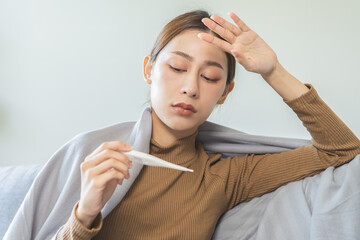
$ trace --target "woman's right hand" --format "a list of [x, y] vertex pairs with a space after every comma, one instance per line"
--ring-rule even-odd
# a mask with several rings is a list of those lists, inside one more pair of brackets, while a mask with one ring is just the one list
[[131, 146], [119, 141], [115, 141], [111, 142], [105, 142], [99, 146], [96, 150], [86, 157], [84, 162], [81, 165], [81, 194], [79, 204], [76, 213], [79, 220], [90, 229], [92, 223], [101, 210], [112, 195], [117, 185], [122, 184], [124, 179], [128, 179], [130, 177], [129, 170], [133, 165], [126, 155], [120, 152], [127, 152], [131, 150]]

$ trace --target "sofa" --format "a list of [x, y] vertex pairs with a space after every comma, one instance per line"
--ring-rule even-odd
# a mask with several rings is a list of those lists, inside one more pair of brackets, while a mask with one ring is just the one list
[[0, 239], [2, 239], [7, 229], [16, 213], [33, 181], [36, 175], [42, 167], [42, 164], [33, 164], [35, 165], [21, 166], [16, 166], [0, 167]]
[[[335, 240], [353, 240], [360, 239], [360, 153], [349, 163], [336, 168], [330, 167], [321, 173], [296, 182], [292, 182], [272, 192], [239, 205], [225, 213], [219, 221], [213, 236], [213, 240], [234, 239], [307, 239], [316, 240], [320, 239]], [[42, 164], [35, 165], [0, 167], [0, 239], [2, 239], [15, 214], [31, 185], [36, 175], [40, 171]]]

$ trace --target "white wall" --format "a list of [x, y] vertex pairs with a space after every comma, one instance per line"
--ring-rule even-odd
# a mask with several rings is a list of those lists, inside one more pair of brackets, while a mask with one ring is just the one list
[[[148, 54], [161, 28], [174, 17], [184, 12], [201, 8], [220, 15], [231, 21], [227, 14], [228, 10], [235, 12], [275, 50], [282, 65], [303, 83], [313, 83], [320, 96], [360, 138], [360, 93], [359, 61], [360, 51], [360, 3], [355, 0], [288, 1], [284, 0], [214, 1], [205, 0], [199, 1], [184, 0], [180, 1], [159, 0], [155, 1], [110, 1], [20, 0], [14, 1], [0, 0], [0, 165], [30, 164], [44, 162], [60, 147], [76, 134], [125, 121], [136, 120], [144, 107], [149, 95], [149, 89], [142, 77], [142, 58]], [[246, 72], [238, 63], [235, 89], [221, 109], [215, 111], [209, 120], [253, 134], [311, 139], [310, 135], [292, 111], [282, 100], [280, 96], [256, 74]]]

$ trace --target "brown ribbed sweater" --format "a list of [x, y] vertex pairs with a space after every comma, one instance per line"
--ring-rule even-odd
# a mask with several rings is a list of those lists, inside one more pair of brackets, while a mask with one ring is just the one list
[[360, 141], [319, 96], [311, 84], [304, 84], [311, 90], [301, 96], [290, 101], [282, 100], [291, 107], [303, 123], [312, 136], [312, 145], [302, 147], [286, 152], [262, 155], [248, 154], [244, 156], [230, 157], [220, 161], [221, 154], [207, 154], [204, 150], [202, 144], [196, 141], [197, 132], [190, 136], [180, 139], [168, 146], [162, 146], [151, 138], [150, 153], [167, 161], [194, 169], [194, 173], [179, 171], [165, 168], [144, 166], [139, 175], [123, 199], [104, 220], [99, 213], [91, 230], [84, 227], [75, 216], [76, 205], [68, 221], [58, 235], [57, 239], [132, 239], [211, 239], [218, 220], [224, 212], [238, 204], [271, 191], [289, 182], [299, 180], [318, 173], [330, 166], [339, 166], [353, 159], [360, 151]]

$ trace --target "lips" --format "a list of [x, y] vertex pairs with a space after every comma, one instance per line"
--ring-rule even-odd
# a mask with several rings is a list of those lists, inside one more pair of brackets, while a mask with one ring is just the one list
[[183, 103], [179, 103], [172, 106], [176, 107], [180, 107], [184, 109], [189, 110], [194, 113], [195, 113], [197, 112], [194, 107], [190, 104]]

